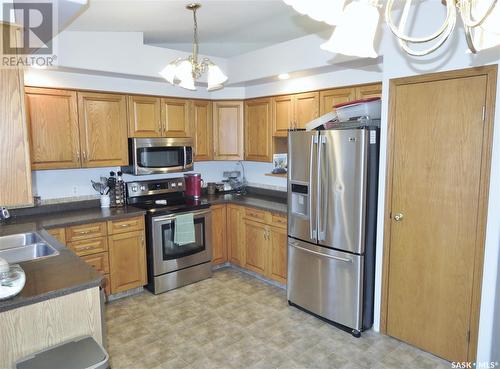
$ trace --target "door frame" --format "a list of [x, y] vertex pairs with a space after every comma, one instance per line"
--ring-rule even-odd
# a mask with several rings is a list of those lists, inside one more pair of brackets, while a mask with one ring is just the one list
[[380, 327], [381, 333], [387, 334], [388, 292], [391, 227], [392, 180], [393, 172], [395, 131], [396, 97], [395, 91], [398, 86], [451, 79], [479, 76], [486, 76], [487, 80], [484, 125], [483, 144], [481, 156], [480, 180], [478, 202], [478, 219], [475, 244], [473, 274], [473, 286], [469, 324], [470, 336], [467, 357], [468, 361], [475, 361], [477, 349], [483, 266], [486, 231], [492, 147], [498, 65], [484, 66], [401, 78], [391, 79], [389, 89], [389, 100], [387, 138], [387, 152], [384, 214], [382, 287]]

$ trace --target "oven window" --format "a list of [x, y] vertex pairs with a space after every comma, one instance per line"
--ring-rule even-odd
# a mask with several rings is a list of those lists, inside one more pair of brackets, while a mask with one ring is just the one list
[[137, 150], [137, 158], [139, 167], [150, 168], [157, 168], [176, 167], [184, 165], [184, 147], [180, 146], [181, 147], [161, 147], [139, 148]]
[[205, 250], [205, 218], [202, 217], [194, 220], [195, 232], [195, 242], [181, 246], [173, 242], [175, 230], [175, 222], [172, 222], [162, 225], [162, 233], [163, 255], [163, 260], [171, 260], [180, 258], [201, 252]]

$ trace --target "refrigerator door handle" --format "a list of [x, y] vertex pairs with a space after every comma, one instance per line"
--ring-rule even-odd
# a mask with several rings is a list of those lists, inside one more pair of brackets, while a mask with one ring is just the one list
[[319, 136], [318, 151], [318, 159], [317, 182], [318, 189], [317, 202], [317, 216], [318, 236], [318, 240], [324, 240], [325, 234], [324, 226], [322, 226], [325, 216], [325, 204], [322, 199], [322, 183], [324, 179], [320, 176], [322, 176], [322, 154], [323, 150], [322, 145], [326, 145], [327, 141], [327, 137], [322, 135]]
[[302, 251], [303, 251], [316, 255], [340, 261], [350, 263], [352, 263], [352, 259], [344, 258], [331, 255], [322, 253], [304, 248], [300, 246], [299, 246], [295, 243], [290, 243], [291, 246]]
[[[313, 226], [313, 191], [313, 157], [315, 145], [318, 143], [318, 136], [315, 135], [311, 137], [310, 153], [309, 172], [309, 192], [308, 196], [309, 202], [309, 220], [310, 238], [316, 242], [316, 230]], [[316, 212], [314, 212], [314, 216], [317, 216]]]

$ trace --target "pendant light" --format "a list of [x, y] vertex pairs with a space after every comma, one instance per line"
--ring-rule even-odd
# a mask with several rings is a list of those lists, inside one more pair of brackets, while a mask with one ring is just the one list
[[200, 63], [198, 60], [198, 32], [196, 11], [201, 7], [201, 4], [193, 3], [186, 6], [187, 9], [193, 12], [194, 29], [193, 46], [193, 53], [187, 58], [177, 58], [168, 64], [159, 74], [172, 85], [177, 85], [183, 88], [196, 91], [195, 82], [204, 73], [208, 70], [208, 91], [212, 91], [223, 88], [223, 84], [227, 81], [228, 78], [217, 65], [208, 58], [203, 58]]

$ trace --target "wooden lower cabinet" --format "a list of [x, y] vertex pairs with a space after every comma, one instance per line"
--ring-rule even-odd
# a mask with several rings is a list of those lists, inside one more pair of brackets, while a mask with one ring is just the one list
[[227, 262], [227, 254], [226, 231], [226, 206], [227, 205], [223, 204], [211, 206], [212, 216], [212, 264], [221, 264]]
[[228, 260], [229, 262], [238, 266], [244, 267], [245, 263], [245, 250], [242, 230], [243, 226], [242, 222], [244, 211], [243, 207], [235, 205], [229, 204], [227, 206], [227, 224], [226, 228], [228, 256]]
[[111, 289], [112, 293], [120, 292], [145, 285], [147, 282], [146, 263], [145, 240], [143, 231], [137, 231], [119, 234], [110, 235], [109, 237], [110, 271], [112, 276], [111, 281]]
[[147, 283], [147, 275], [144, 224], [144, 216], [137, 216], [100, 222], [48, 229], [48, 233], [71, 249], [88, 264], [103, 275], [104, 279], [102, 286], [108, 295], [143, 286]]
[[272, 279], [277, 281], [283, 284], [286, 284], [287, 276], [287, 230], [282, 228], [272, 227], [270, 229], [270, 249], [268, 253], [269, 258], [268, 263], [269, 268], [267, 276]]
[[257, 273], [265, 275], [267, 268], [267, 254], [269, 250], [268, 239], [268, 234], [269, 230], [267, 225], [252, 220], [244, 219], [244, 240], [246, 257], [245, 264], [245, 268], [246, 268]]

